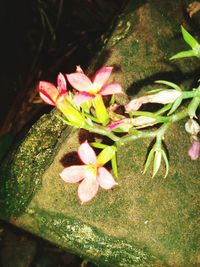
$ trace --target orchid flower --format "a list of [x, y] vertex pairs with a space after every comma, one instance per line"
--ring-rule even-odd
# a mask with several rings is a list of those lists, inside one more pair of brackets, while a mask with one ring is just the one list
[[80, 66], [77, 66], [76, 73], [66, 74], [66, 76], [69, 82], [73, 88], [79, 91], [79, 92], [74, 98], [75, 103], [79, 105], [85, 102], [93, 99], [98, 94], [103, 96], [106, 95], [110, 95], [119, 93], [123, 93], [121, 86], [117, 83], [109, 83], [105, 85], [106, 82], [109, 78], [112, 72], [113, 67], [104, 67], [98, 70], [91, 81], [84, 73]]
[[63, 74], [59, 73], [57, 77], [57, 87], [55, 86], [51, 83], [44, 81], [40, 81], [39, 84], [39, 93], [42, 100], [46, 103], [50, 105], [55, 106], [64, 114], [68, 121], [68, 124], [72, 126], [79, 127], [80, 127], [84, 124], [85, 120], [81, 113], [76, 109], [73, 106], [68, 100], [67, 98], [68, 94], [67, 89], [66, 82], [65, 78]]
[[78, 189], [78, 196], [82, 203], [90, 201], [97, 193], [99, 186], [105, 189], [110, 189], [117, 184], [111, 174], [106, 168], [102, 167], [105, 163], [109, 161], [113, 156], [113, 150], [109, 148], [109, 154], [103, 150], [97, 157], [93, 148], [89, 145], [87, 141], [83, 142], [78, 149], [78, 154], [80, 158], [84, 165], [76, 165], [65, 168], [60, 174], [61, 177], [65, 182], [72, 183], [80, 182]]
[[56, 106], [57, 102], [59, 101], [60, 97], [67, 96], [68, 94], [67, 89], [66, 82], [65, 78], [63, 74], [59, 73], [57, 77], [57, 88], [54, 84], [44, 81], [40, 81], [39, 84], [38, 89], [39, 87], [39, 94], [42, 100], [46, 103], [53, 106]]

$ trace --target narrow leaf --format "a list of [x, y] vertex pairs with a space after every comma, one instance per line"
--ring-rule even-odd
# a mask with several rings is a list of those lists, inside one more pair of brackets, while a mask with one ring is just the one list
[[117, 164], [116, 153], [115, 155], [111, 160], [112, 169], [115, 177], [118, 178], [118, 173]]
[[55, 115], [58, 119], [62, 121], [66, 124], [70, 126], [74, 126], [73, 123], [71, 123], [65, 119], [58, 115]]
[[165, 166], [166, 170], [164, 178], [166, 178], [169, 172], [169, 163], [168, 159], [164, 150], [160, 151], [162, 152], [162, 155], [165, 162]]
[[198, 45], [199, 45], [199, 44], [195, 38], [182, 26], [181, 27], [182, 32], [183, 36], [183, 37], [186, 43], [193, 49]]
[[149, 153], [146, 161], [144, 169], [143, 174], [145, 174], [149, 168], [152, 161], [155, 150], [154, 146]]
[[170, 109], [172, 105], [171, 103], [170, 103], [166, 105], [162, 108], [153, 114], [158, 115], [159, 115], [164, 113]]
[[156, 88], [158, 89], [153, 89], [146, 92], [145, 95], [148, 94], [148, 95], [151, 94], [157, 93], [166, 89], [167, 88]]
[[93, 100], [93, 105], [95, 109], [97, 119], [105, 126], [108, 122], [109, 120], [109, 115], [104, 104], [103, 100], [101, 95], [97, 95]]
[[157, 83], [158, 83], [167, 85], [172, 88], [178, 91], [182, 91], [180, 87], [176, 84], [168, 81], [162, 80], [158, 80], [154, 82]]
[[170, 110], [167, 115], [171, 115], [173, 112], [177, 110], [177, 109], [180, 105], [182, 101], [182, 95], [180, 95], [173, 104]]
[[178, 53], [171, 57], [170, 56], [170, 60], [177, 59], [181, 58], [190, 57], [196, 56], [195, 52], [192, 50], [186, 50], [188, 51], [183, 51]]
[[100, 143], [96, 142], [92, 142], [91, 144], [93, 147], [103, 149], [107, 147], [107, 145]]
[[102, 166], [112, 159], [115, 155], [116, 151], [116, 147], [112, 146], [107, 146], [107, 147], [103, 149], [100, 153], [97, 158], [97, 164], [98, 166]]
[[110, 105], [114, 105], [115, 101], [115, 95], [113, 94], [110, 101], [109, 105], [112, 106]]
[[156, 150], [158, 151], [155, 151], [154, 163], [153, 168], [153, 173], [152, 177], [156, 177], [155, 176], [157, 173], [160, 167], [161, 163], [162, 155], [160, 150]]

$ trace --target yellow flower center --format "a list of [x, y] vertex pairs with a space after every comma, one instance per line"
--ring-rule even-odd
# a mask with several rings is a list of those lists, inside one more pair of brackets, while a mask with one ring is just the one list
[[93, 95], [96, 95], [100, 90], [102, 88], [98, 88], [100, 87], [96, 84], [91, 85], [93, 86], [88, 90], [88, 94], [89, 93]]

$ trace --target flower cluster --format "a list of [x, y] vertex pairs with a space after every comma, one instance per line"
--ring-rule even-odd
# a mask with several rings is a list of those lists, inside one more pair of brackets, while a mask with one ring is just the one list
[[[164, 139], [165, 135], [171, 124], [187, 117], [189, 118], [185, 125], [186, 132], [190, 134], [191, 145], [188, 151], [189, 157], [193, 160], [197, 160], [200, 154], [200, 143], [198, 139], [198, 135], [200, 131], [200, 126], [197, 119], [196, 113], [200, 103], [200, 86], [191, 90], [184, 90], [176, 84], [168, 81], [155, 81], [163, 87], [152, 91], [148, 94], [134, 99], [125, 105], [124, 112], [119, 114], [117, 111], [118, 105], [112, 95], [124, 93], [121, 87], [117, 82], [108, 82], [112, 73], [113, 67], [103, 67], [96, 72], [91, 80], [83, 71], [80, 66], [77, 66], [76, 72], [64, 75], [59, 73], [57, 79], [57, 86], [51, 83], [44, 81], [40, 81], [38, 86], [41, 99], [48, 104], [54, 106], [60, 110], [63, 115], [58, 117], [68, 125], [79, 128], [107, 137], [111, 140], [112, 145], [95, 142], [90, 145], [87, 140], [81, 144], [78, 150], [79, 157], [84, 165], [75, 165], [67, 167], [60, 173], [60, 177], [67, 183], [79, 183], [78, 192], [78, 196], [82, 204], [88, 202], [96, 195], [99, 188], [111, 189], [118, 183], [114, 180], [118, 177], [117, 164], [117, 148], [121, 145], [140, 138], [150, 138], [152, 146], [145, 162], [144, 173], [150, 168], [152, 161], [152, 175], [153, 177], [158, 173], [163, 159], [166, 171], [164, 177], [168, 176], [169, 168], [169, 163], [167, 154], [165, 150]], [[182, 26], [182, 32], [184, 39], [192, 49], [188, 51], [181, 52], [172, 57], [171, 59], [193, 56], [199, 57], [200, 45]], [[145, 103], [159, 104], [155, 112], [145, 111]], [[104, 102], [104, 96], [111, 95], [110, 106], [107, 107]], [[189, 100], [188, 106], [180, 109], [183, 100]], [[103, 166], [110, 161], [112, 172]], [[102, 150], [97, 156], [92, 146]], [[70, 85], [70, 91], [67, 87], [67, 81]], [[138, 110], [143, 106], [143, 111]]]

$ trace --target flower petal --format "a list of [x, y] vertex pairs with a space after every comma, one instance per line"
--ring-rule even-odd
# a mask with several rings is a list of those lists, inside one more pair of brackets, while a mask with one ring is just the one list
[[100, 69], [95, 73], [95, 75], [93, 80], [93, 84], [95, 85], [95, 87], [101, 88], [106, 82], [110, 76], [112, 72], [113, 67], [104, 67]]
[[110, 172], [105, 168], [103, 167], [99, 167], [98, 169], [97, 180], [102, 188], [106, 189], [110, 189], [114, 186], [117, 185], [117, 184]]
[[40, 97], [46, 104], [50, 105], [55, 106], [55, 102], [51, 100], [49, 96], [44, 95], [43, 93], [39, 92]]
[[108, 84], [104, 86], [103, 87], [100, 91], [99, 93], [102, 95], [110, 95], [114, 94], [123, 93], [121, 86], [117, 83], [112, 83]]
[[123, 123], [123, 120], [119, 120], [117, 121], [112, 122], [108, 125], [108, 129], [111, 131], [115, 129], [120, 127]]
[[89, 101], [94, 98], [94, 95], [92, 95], [86, 92], [82, 92], [77, 94], [74, 96], [74, 102], [76, 105], [80, 105], [85, 102]]
[[135, 111], [139, 109], [143, 103], [143, 97], [139, 97], [141, 98], [137, 98], [132, 100], [125, 106], [125, 110], [128, 112]]
[[72, 87], [81, 92], [86, 91], [86, 92], [90, 90], [92, 87], [93, 86], [91, 81], [85, 74], [80, 72], [75, 72], [77, 73], [67, 74], [66, 75], [66, 76], [68, 80]]
[[38, 87], [40, 96], [44, 102], [51, 105], [55, 105], [56, 100], [59, 94], [57, 88], [51, 83], [43, 81], [40, 81]]
[[87, 169], [87, 166], [85, 165], [73, 165], [75, 166], [71, 166], [66, 168], [59, 174], [62, 179], [66, 182], [71, 183], [75, 183], [81, 181], [84, 177], [85, 179], [85, 173]]
[[59, 73], [57, 77], [57, 88], [59, 93], [61, 94], [66, 93], [67, 89], [66, 85], [66, 81], [64, 75], [61, 73]]
[[99, 184], [96, 178], [96, 176], [94, 172], [89, 170], [87, 172], [87, 176], [80, 184], [78, 188], [78, 194], [79, 198], [83, 204], [84, 203], [90, 201], [96, 194], [98, 192]]
[[92, 147], [88, 144], [87, 139], [85, 142], [81, 144], [78, 150], [78, 154], [80, 158], [83, 162], [83, 163], [88, 164], [94, 165], [95, 167], [97, 159], [95, 152]]

